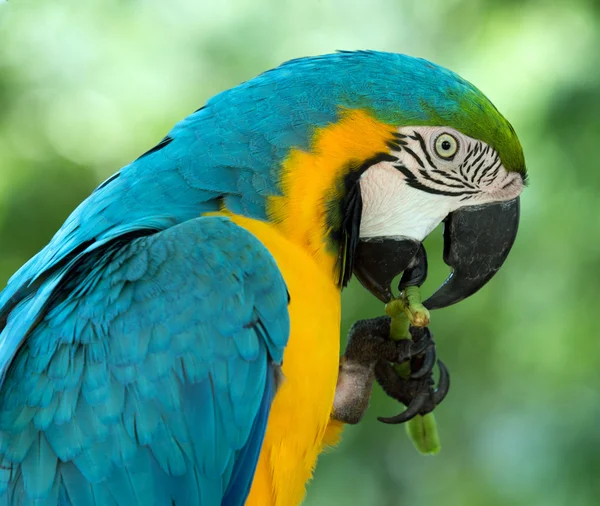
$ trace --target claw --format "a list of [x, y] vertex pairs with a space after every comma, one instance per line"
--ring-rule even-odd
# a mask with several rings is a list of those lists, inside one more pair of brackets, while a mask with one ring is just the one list
[[383, 362], [376, 364], [375, 375], [378, 382], [389, 396], [408, 406], [406, 410], [398, 415], [390, 418], [380, 417], [381, 422], [391, 424], [397, 424], [405, 422], [417, 415], [424, 415], [434, 410], [444, 399], [449, 391], [450, 383], [449, 373], [444, 363], [438, 360], [439, 380], [437, 388], [433, 390], [433, 378], [411, 378], [404, 379], [398, 376], [391, 364]]
[[409, 330], [413, 341], [418, 342], [422, 340], [428, 340], [432, 341], [434, 336], [429, 327], [418, 327], [411, 325]]
[[393, 417], [378, 417], [378, 421], [388, 424], [399, 424], [404, 423], [408, 421], [418, 415], [420, 411], [425, 404], [428, 399], [428, 393], [419, 393], [410, 404], [405, 411]]
[[427, 257], [423, 244], [419, 244], [418, 250], [406, 269], [404, 271], [399, 284], [398, 288], [401, 292], [410, 286], [416, 286], [420, 287], [425, 281], [427, 277], [428, 268]]
[[410, 341], [409, 345], [408, 352], [404, 358], [401, 353], [398, 362], [399, 363], [403, 362], [408, 359], [411, 359], [428, 351], [435, 345], [432, 339], [428, 338], [416, 342]]
[[449, 390], [450, 386], [450, 376], [448, 370], [445, 365], [442, 361], [438, 360], [438, 369], [440, 374], [437, 389], [433, 392], [432, 399], [435, 405], [439, 405], [443, 401], [447, 394]]
[[410, 379], [419, 379], [430, 373], [431, 373], [436, 360], [436, 354], [435, 347], [430, 347], [432, 348], [428, 349], [424, 357], [423, 362], [420, 368], [410, 374]]

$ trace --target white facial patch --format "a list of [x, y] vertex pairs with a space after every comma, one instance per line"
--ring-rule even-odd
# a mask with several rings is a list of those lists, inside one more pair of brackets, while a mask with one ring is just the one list
[[360, 238], [403, 236], [421, 241], [453, 210], [452, 206], [454, 202], [446, 197], [438, 195], [433, 195], [411, 187], [406, 184], [404, 176], [394, 167], [392, 162], [381, 162], [369, 168], [360, 179], [360, 183], [363, 205], [360, 232]]
[[398, 161], [384, 161], [372, 166], [364, 172], [359, 181], [363, 205], [360, 232], [360, 238], [402, 236], [421, 241], [451, 212], [462, 207], [514, 199], [522, 192], [523, 180], [521, 174], [506, 171], [497, 153], [486, 144], [447, 127], [403, 127], [398, 130], [396, 142], [398, 146], [390, 152]]

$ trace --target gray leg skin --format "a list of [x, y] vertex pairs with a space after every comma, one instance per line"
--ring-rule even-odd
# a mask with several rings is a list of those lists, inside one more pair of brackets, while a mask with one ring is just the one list
[[354, 362], [348, 361], [342, 356], [334, 400], [334, 406], [332, 414], [333, 418], [348, 424], [357, 424], [362, 418], [369, 404], [374, 378], [374, 365], [366, 366]]
[[[385, 316], [379, 318], [357, 321], [350, 330], [347, 346], [341, 361], [334, 402], [332, 418], [350, 424], [356, 424], [361, 420], [368, 406], [378, 364], [398, 364], [425, 354], [421, 366], [410, 375], [429, 380], [435, 359], [434, 343], [429, 334], [416, 342], [410, 339], [405, 339], [394, 341], [389, 339], [390, 325], [390, 318]], [[390, 387], [391, 383], [386, 375], [386, 386]], [[396, 380], [400, 382], [405, 381], [396, 375]], [[390, 388], [394, 393], [398, 393], [396, 388]]]

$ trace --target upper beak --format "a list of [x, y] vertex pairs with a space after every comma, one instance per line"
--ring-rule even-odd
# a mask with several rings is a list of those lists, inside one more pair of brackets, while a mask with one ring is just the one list
[[429, 309], [437, 309], [449, 306], [462, 300], [478, 291], [489, 281], [500, 268], [506, 259], [516, 238], [518, 229], [520, 209], [520, 199], [518, 197], [509, 201], [462, 208], [450, 214], [446, 219], [444, 231], [444, 262], [454, 270], [444, 283], [424, 304]]
[[[488, 282], [504, 263], [516, 238], [519, 220], [519, 197], [510, 201], [465, 207], [449, 214], [445, 221], [444, 238], [444, 261], [454, 270], [445, 282], [424, 304], [429, 309], [437, 309], [446, 307], [462, 300], [476, 292]], [[417, 255], [421, 247], [418, 241], [404, 237], [392, 237], [360, 240], [357, 247], [354, 273], [359, 280], [371, 293], [384, 302], [389, 302], [392, 297], [391, 284], [394, 278], [406, 270], [401, 285], [421, 284], [426, 276], [426, 257], [423, 250]], [[416, 282], [411, 282], [412, 276]]]

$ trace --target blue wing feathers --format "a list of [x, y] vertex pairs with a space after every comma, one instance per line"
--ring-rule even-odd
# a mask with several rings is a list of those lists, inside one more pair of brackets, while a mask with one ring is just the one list
[[243, 504], [249, 492], [253, 476], [253, 465], [257, 462], [264, 435], [262, 427], [266, 426], [271, 402], [275, 393], [275, 381], [273, 368], [270, 367], [266, 378], [264, 391], [262, 397], [260, 408], [247, 441], [242, 450], [234, 467], [229, 484], [221, 502], [222, 506], [239, 506]]
[[[48, 292], [45, 313], [21, 325], [17, 320], [40, 304], [35, 297], [20, 301], [3, 332], [3, 344], [19, 341], [19, 348], [6, 373], [0, 399], [0, 504], [37, 504], [82, 506], [95, 505], [218, 506], [226, 494], [228, 505], [242, 506], [253, 476], [273, 394], [272, 364], [281, 362], [289, 331], [286, 288], [274, 261], [257, 239], [225, 218], [210, 217], [191, 220], [157, 234], [140, 238], [88, 257], [60, 277], [60, 299]], [[4, 464], [12, 471], [6, 478]]]

